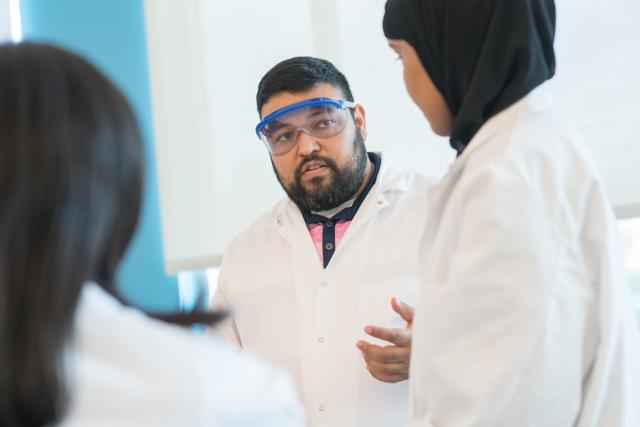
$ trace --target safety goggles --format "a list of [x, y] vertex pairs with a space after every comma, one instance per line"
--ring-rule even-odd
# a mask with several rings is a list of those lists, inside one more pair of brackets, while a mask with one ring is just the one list
[[350, 115], [348, 109], [355, 107], [355, 103], [337, 99], [323, 98], [313, 98], [286, 106], [266, 116], [256, 127], [256, 134], [265, 144], [272, 155], [277, 156], [285, 154], [296, 146], [299, 132], [304, 132], [311, 136], [322, 139], [333, 137], [344, 130]]

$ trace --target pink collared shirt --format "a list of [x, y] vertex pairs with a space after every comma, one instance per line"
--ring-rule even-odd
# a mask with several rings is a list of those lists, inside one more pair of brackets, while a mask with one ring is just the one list
[[[321, 222], [316, 224], [307, 224], [307, 227], [321, 261], [323, 261], [323, 227]], [[335, 223], [335, 247], [337, 248], [341, 241], [347, 229], [351, 223], [351, 220], [342, 220]]]

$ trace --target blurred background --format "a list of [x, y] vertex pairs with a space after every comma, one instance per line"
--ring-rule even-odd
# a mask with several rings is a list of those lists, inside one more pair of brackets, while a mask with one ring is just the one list
[[[348, 77], [356, 100], [367, 109], [368, 149], [380, 151], [395, 165], [438, 177], [444, 175], [455, 156], [445, 139], [435, 137], [403, 88], [401, 66], [388, 46], [380, 28], [385, 0], [64, 0], [0, 0], [0, 40], [18, 42], [25, 39], [53, 42], [87, 56], [125, 91], [138, 115], [147, 144], [147, 169], [145, 203], [141, 224], [120, 275], [121, 291], [131, 302], [149, 310], [186, 310], [207, 304], [225, 248], [231, 238], [284, 195], [273, 174], [266, 150], [253, 131], [258, 119], [255, 102], [256, 87], [263, 74], [280, 60], [301, 54], [329, 58]], [[558, 0], [557, 77], [552, 81], [558, 104], [580, 131], [599, 167], [621, 229], [629, 275], [640, 322], [640, 147], [637, 136], [640, 121], [640, 2], [636, 0]]]

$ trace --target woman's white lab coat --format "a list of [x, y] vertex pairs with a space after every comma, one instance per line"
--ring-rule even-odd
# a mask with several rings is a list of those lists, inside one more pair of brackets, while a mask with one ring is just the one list
[[427, 228], [432, 245], [427, 265], [426, 281], [417, 305], [411, 367], [411, 409], [414, 426], [464, 427], [640, 427], [639, 408], [638, 338], [630, 304], [630, 294], [616, 222], [592, 162], [580, 142], [553, 107], [547, 87], [542, 86], [486, 123], [452, 166], [447, 176], [429, 194], [433, 208]]
[[304, 425], [304, 418], [291, 379], [281, 370], [273, 368], [238, 350], [212, 335], [195, 335], [186, 330], [149, 319], [137, 310], [124, 307], [96, 284], [86, 284], [76, 315], [74, 339], [68, 350], [68, 371], [71, 408], [61, 424], [66, 427], [80, 427], [209, 426], [232, 427], [266, 426], [279, 427]]

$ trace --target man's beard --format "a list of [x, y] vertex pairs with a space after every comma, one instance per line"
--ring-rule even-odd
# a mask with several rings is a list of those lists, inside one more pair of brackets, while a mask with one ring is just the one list
[[[357, 129], [353, 144], [354, 149], [351, 157], [345, 167], [339, 168], [334, 160], [314, 153], [304, 158], [294, 173], [294, 182], [287, 186], [282, 181], [272, 161], [272, 165], [278, 181], [290, 199], [302, 210], [307, 212], [328, 210], [339, 206], [354, 197], [361, 185], [365, 175], [368, 158], [363, 138]], [[307, 189], [302, 184], [302, 167], [311, 160], [321, 160], [330, 171], [329, 176], [325, 177], [314, 177], [308, 183], [311, 188]]]

